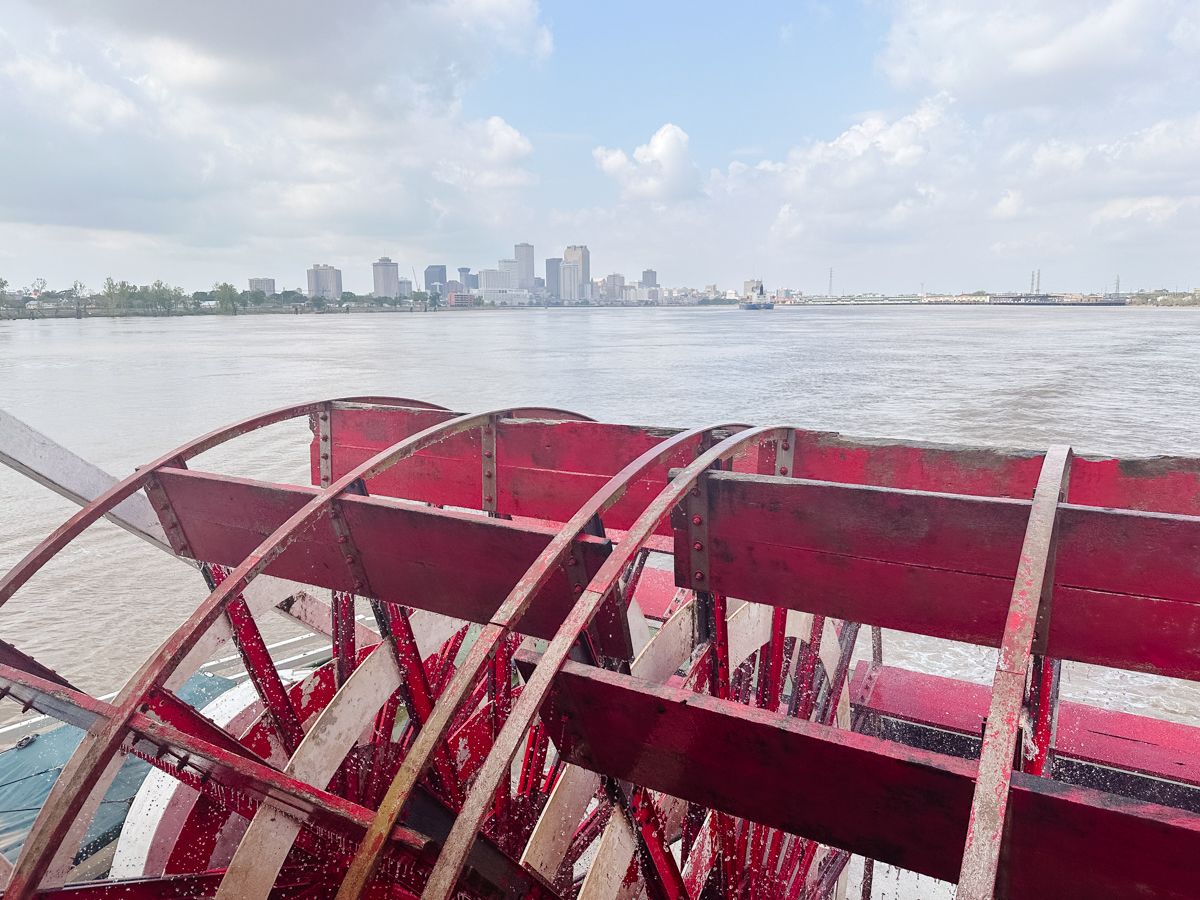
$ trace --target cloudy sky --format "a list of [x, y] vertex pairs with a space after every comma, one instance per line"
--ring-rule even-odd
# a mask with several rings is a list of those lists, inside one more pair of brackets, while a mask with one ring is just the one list
[[490, 267], [518, 241], [534, 242], [539, 260], [578, 242], [591, 247], [593, 277], [655, 267], [664, 285], [733, 285], [755, 275], [774, 285], [823, 293], [832, 267], [838, 292], [1018, 289], [1040, 268], [1044, 290], [1103, 290], [1119, 275], [1123, 289], [1200, 286], [1200, 3], [1169, 0], [848, 0], [842, 3], [415, 0], [206, 0], [0, 0], [0, 275], [12, 284], [166, 280], [192, 290], [255, 276], [275, 277], [280, 288], [300, 285], [313, 261], [341, 266], [347, 290], [370, 291], [370, 261], [388, 254], [406, 270], [434, 263]]

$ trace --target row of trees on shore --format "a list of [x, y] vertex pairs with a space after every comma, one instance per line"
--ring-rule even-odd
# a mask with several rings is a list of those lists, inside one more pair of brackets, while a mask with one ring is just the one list
[[[93, 291], [78, 280], [66, 289], [51, 290], [44, 279], [38, 279], [29, 286], [10, 292], [8, 280], [0, 278], [0, 307], [24, 308], [31, 299], [49, 305], [81, 308], [92, 308], [115, 314], [183, 315], [214, 312], [236, 315], [239, 310], [267, 305], [290, 307], [301, 304], [320, 310], [331, 303], [322, 297], [309, 298], [297, 291], [287, 290], [269, 297], [262, 291], [239, 290], [228, 282], [214, 284], [210, 290], [187, 293], [183, 288], [158, 280], [150, 285], [141, 286], [108, 278], [99, 290]], [[381, 298], [361, 297], [351, 292], [343, 292], [341, 302], [366, 302], [395, 305], [401, 302], [399, 298]], [[415, 292], [410, 299], [419, 305], [428, 302], [429, 296], [422, 292]]]

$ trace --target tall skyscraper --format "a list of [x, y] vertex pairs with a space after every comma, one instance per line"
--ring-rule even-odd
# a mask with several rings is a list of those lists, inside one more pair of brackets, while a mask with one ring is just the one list
[[249, 278], [249, 290], [252, 292], [260, 289], [268, 298], [276, 293], [275, 286], [275, 279], [271, 278]]
[[547, 258], [545, 261], [545, 284], [547, 292], [553, 297], [562, 298], [560, 286], [560, 267], [563, 262], [562, 258]]
[[387, 257], [381, 257], [373, 266], [373, 279], [374, 287], [373, 296], [380, 298], [395, 298], [400, 297], [398, 264], [392, 261]]
[[458, 267], [458, 280], [466, 289], [470, 289], [472, 286], [472, 277], [470, 271], [470, 267]]
[[509, 273], [510, 283], [507, 287], [511, 290], [518, 289], [519, 279], [519, 274], [518, 261], [515, 259], [502, 259], [498, 261], [498, 267], [501, 272]]
[[432, 285], [444, 285], [447, 281], [447, 267], [444, 265], [433, 265], [425, 267], [424, 276], [424, 287], [426, 291], [436, 290]]
[[517, 289], [531, 290], [534, 286], [535, 269], [534, 246], [528, 243], [519, 243], [514, 246], [514, 254], [517, 264]]
[[413, 284], [411, 280], [406, 278], [400, 278], [399, 277], [397, 287], [399, 297], [409, 297], [413, 291]]
[[320, 297], [329, 300], [341, 300], [342, 291], [342, 274], [339, 269], [329, 265], [315, 264], [307, 273], [309, 298]]
[[563, 262], [577, 262], [580, 268], [580, 283], [585, 284], [590, 283], [590, 254], [586, 245], [571, 245], [564, 250]]
[[651, 269], [643, 270], [639, 286], [649, 288], [654, 287], [658, 287], [657, 272]]
[[625, 280], [624, 276], [618, 273], [612, 273], [604, 279], [604, 291], [606, 299], [611, 303], [618, 303], [622, 302]]
[[565, 302], [578, 302], [582, 297], [581, 290], [580, 267], [577, 262], [564, 260], [558, 267], [560, 298]]

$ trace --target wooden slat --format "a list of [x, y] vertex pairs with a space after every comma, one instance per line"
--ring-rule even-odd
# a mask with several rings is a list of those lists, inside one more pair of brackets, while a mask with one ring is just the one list
[[[1200, 728], [1063, 700], [1059, 705], [1055, 750], [1056, 758], [1076, 760], [1162, 779], [1200, 786]], [[880, 668], [869, 681], [867, 677], [868, 662], [859, 662], [851, 689], [856, 711], [931, 727], [978, 739], [988, 708], [990, 693], [988, 686], [886, 666]]]
[[[884, 627], [990, 646], [999, 646], [1029, 505], [1029, 501], [947, 495], [732, 473], [710, 474], [710, 585], [719, 593]], [[1200, 555], [1200, 518], [1066, 505], [1060, 511], [1061, 544], [1056, 568], [1054, 609], [1047, 654], [1053, 657], [1200, 680]], [[676, 529], [676, 559], [684, 558], [685, 528]], [[689, 572], [676, 571], [677, 584], [690, 583]]]
[[[474, 622], [487, 622], [513, 587], [557, 532], [553, 527], [515, 523], [464, 513], [445, 511], [386, 498], [346, 496], [340, 500], [341, 513], [352, 534], [371, 587], [382, 599]], [[235, 566], [315, 494], [313, 489], [174, 470], [163, 473], [162, 482], [194, 553], [209, 562]], [[328, 519], [322, 519], [297, 539], [267, 568], [265, 573], [335, 590], [365, 592], [357, 589]], [[576, 599], [561, 568], [555, 571], [522, 620], [522, 633], [551, 639]], [[576, 539], [588, 578], [594, 575], [611, 548], [606, 540], [585, 535]], [[628, 650], [618, 635], [610, 645], [604, 635], [604, 652], [628, 657]]]
[[[574, 663], [565, 664], [541, 713], [565, 759], [587, 768], [943, 880], [957, 879], [975, 775], [975, 763], [790, 718]], [[1200, 815], [1134, 801], [1018, 773], [1012, 774], [1012, 835], [1001, 858], [1008, 860], [997, 896], [1089, 898], [1127, 896], [1171, 898], [1196, 895], [1195, 857], [1200, 851]]]
[[[1032, 497], [1043, 455], [1039, 452], [880, 441], [860, 441], [832, 432], [798, 432], [792, 473], [799, 478], [915, 490], [1025, 499]], [[1200, 515], [1200, 460], [1193, 457], [1159, 457], [1130, 459], [1074, 457], [1071, 470], [1068, 503], [1186, 515]]]

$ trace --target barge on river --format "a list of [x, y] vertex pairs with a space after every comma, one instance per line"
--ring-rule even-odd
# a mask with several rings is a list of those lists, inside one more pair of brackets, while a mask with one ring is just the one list
[[[5, 900], [559, 898], [576, 900], [839, 897], [855, 856], [865, 897], [877, 862], [956, 884], [957, 897], [1200, 897], [1200, 730], [1058, 699], [1063, 661], [1200, 681], [1200, 465], [1195, 459], [1087, 459], [1060, 445], [1034, 453], [858, 440], [792, 426], [725, 424], [688, 430], [608, 424], [556, 409], [525, 408], [466, 414], [402, 398], [357, 397], [278, 409], [203, 435], [117, 482], [10, 419], [0, 419], [0, 458], [79, 502], [82, 508], [0, 579], [2, 603], [102, 515], [196, 567], [210, 594], [112, 700], [97, 700], [8, 642], [0, 645], [0, 690], [10, 699], [79, 730], [75, 747], [31, 825], [8, 835]], [[196, 468], [205, 450], [297, 417], [310, 422], [311, 484], [270, 483]], [[882, 629], [999, 649], [991, 687], [889, 666], [883, 656]], [[325, 637], [325, 657], [287, 670], [271, 655], [258, 623], [280, 614]], [[233, 654], [244, 670], [241, 685], [215, 697], [194, 687], [206, 664]], [[115, 828], [95, 824], [132, 765], [142, 773]]]

